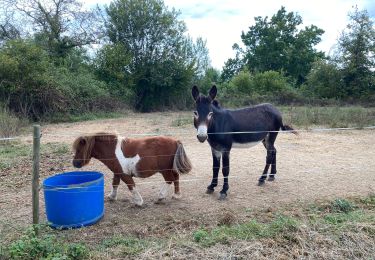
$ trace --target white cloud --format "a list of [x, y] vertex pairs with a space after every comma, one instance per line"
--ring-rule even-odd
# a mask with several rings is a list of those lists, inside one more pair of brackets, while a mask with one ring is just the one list
[[[370, 15], [375, 16], [375, 7], [374, 0], [316, 0], [312, 1], [292, 0], [286, 0], [282, 1], [274, 0], [250, 1], [236, 0], [164, 0], [165, 4], [170, 8], [174, 8], [181, 11], [180, 19], [184, 20], [187, 25], [189, 34], [194, 38], [201, 37], [207, 40], [207, 46], [210, 52], [212, 63], [215, 68], [221, 69], [227, 59], [235, 56], [232, 50], [233, 43], [241, 43], [240, 35], [242, 31], [248, 31], [248, 27], [254, 24], [254, 17], [259, 16], [271, 16], [279, 10], [282, 4], [288, 12], [296, 12], [302, 16], [304, 27], [313, 24], [326, 31], [322, 37], [322, 42], [316, 47], [328, 53], [347, 24], [347, 15], [354, 5], [358, 5], [359, 9], [365, 8], [369, 10]], [[84, 0], [86, 4], [91, 4], [101, 3], [108, 4], [111, 0]]]

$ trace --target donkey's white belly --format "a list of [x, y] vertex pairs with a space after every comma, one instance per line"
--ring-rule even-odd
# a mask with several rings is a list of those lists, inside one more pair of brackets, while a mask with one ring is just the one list
[[123, 173], [129, 175], [133, 175], [137, 176], [136, 170], [136, 166], [140, 159], [140, 156], [137, 154], [136, 156], [127, 158], [124, 155], [122, 151], [121, 146], [123, 139], [119, 137], [118, 138], [118, 139], [115, 152], [116, 157], [120, 164], [122, 169]]
[[243, 143], [235, 143], [235, 141], [232, 145], [232, 148], [249, 148], [254, 146], [258, 144], [259, 143], [261, 142], [259, 141], [255, 142]]

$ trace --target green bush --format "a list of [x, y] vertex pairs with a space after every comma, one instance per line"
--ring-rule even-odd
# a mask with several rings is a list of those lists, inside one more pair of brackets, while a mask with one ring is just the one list
[[291, 87], [288, 82], [287, 78], [280, 73], [275, 71], [265, 71], [267, 72], [258, 73], [254, 75], [253, 82], [254, 87], [253, 87], [256, 92], [262, 94], [271, 94], [278, 93], [287, 92], [291, 90]]
[[9, 112], [9, 110], [2, 105], [0, 103], [0, 138], [9, 137], [15, 136], [19, 134], [20, 130], [27, 124], [26, 120], [21, 119]]
[[254, 91], [254, 83], [253, 76], [247, 71], [241, 71], [235, 76], [234, 76], [230, 82], [230, 83], [235, 91], [240, 91], [238, 92], [244, 93], [248, 95], [252, 95]]
[[219, 90], [219, 99], [222, 95], [226, 101], [231, 106], [235, 106], [252, 105], [264, 102], [280, 103], [287, 104], [297, 102], [303, 102], [304, 99], [297, 89], [293, 88], [287, 77], [276, 71], [269, 71], [253, 74], [245, 70], [240, 72], [235, 76], [234, 76], [229, 83], [223, 83]]
[[85, 63], [83, 57], [75, 57], [83, 54], [75, 54], [67, 60], [73, 63], [69, 65], [60, 60], [58, 67], [43, 49], [30, 40], [8, 41], [0, 50], [0, 78], [2, 78], [0, 86], [0, 100], [11, 110], [28, 118], [39, 119], [58, 113], [66, 113], [100, 111], [106, 111], [115, 109], [118, 104], [116, 97], [111, 97], [105, 83], [96, 79], [93, 73]]
[[57, 68], [52, 68], [50, 75], [55, 82], [58, 89], [62, 90], [66, 98], [66, 107], [58, 112], [69, 112], [73, 113], [78, 111], [81, 112], [90, 111], [109, 110], [113, 109], [116, 99], [114, 98], [111, 99], [104, 82], [95, 79], [93, 74], [86, 69], [81, 69], [76, 72], [72, 72], [62, 66]]

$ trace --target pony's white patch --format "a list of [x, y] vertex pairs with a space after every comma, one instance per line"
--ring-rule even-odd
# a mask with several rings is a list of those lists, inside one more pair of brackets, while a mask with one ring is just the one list
[[123, 138], [118, 137], [118, 139], [115, 152], [116, 157], [118, 160], [120, 164], [124, 174], [137, 176], [136, 167], [136, 166], [140, 159], [140, 156], [137, 154], [136, 156], [127, 158], [125, 157], [123, 152], [121, 148]]
[[117, 192], [118, 186], [113, 186], [112, 189], [111, 193], [108, 195], [108, 198], [111, 200], [116, 200], [117, 196]]
[[170, 188], [170, 184], [164, 183], [161, 188], [159, 194], [159, 199], [164, 199], [168, 196]]
[[133, 203], [139, 206], [142, 206], [143, 204], [143, 200], [140, 194], [136, 188], [135, 188], [131, 191], [132, 193], [133, 198], [132, 199]]
[[203, 124], [199, 125], [199, 126], [197, 130], [197, 135], [200, 136], [207, 136], [207, 126]]
[[255, 142], [243, 143], [233, 143], [232, 146], [234, 148], [249, 148], [254, 146], [258, 144], [259, 143], [261, 142], [259, 141]]

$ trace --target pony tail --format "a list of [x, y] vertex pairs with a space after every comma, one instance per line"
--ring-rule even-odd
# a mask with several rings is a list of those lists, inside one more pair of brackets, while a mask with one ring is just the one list
[[180, 174], [184, 174], [190, 172], [192, 168], [192, 165], [190, 160], [187, 156], [184, 148], [181, 142], [179, 141], [177, 141], [177, 149], [174, 158], [173, 166], [173, 170], [179, 173]]
[[282, 127], [281, 125], [281, 129], [284, 131], [288, 131], [296, 135], [298, 135], [300, 134], [291, 127], [287, 125], [283, 125]]

